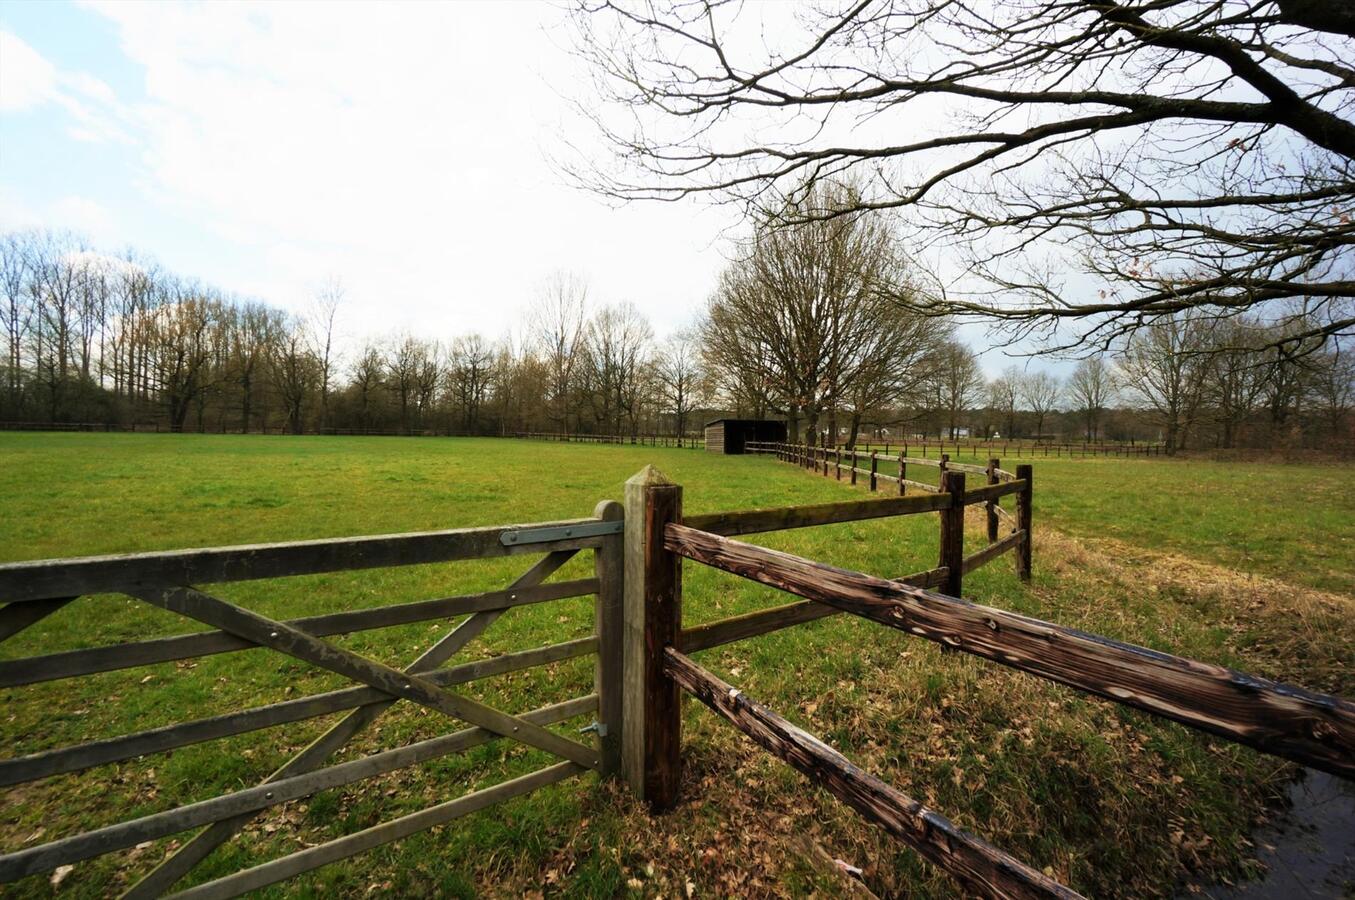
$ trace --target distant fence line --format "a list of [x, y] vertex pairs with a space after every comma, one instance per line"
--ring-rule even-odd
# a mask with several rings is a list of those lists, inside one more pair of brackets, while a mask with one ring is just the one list
[[990, 441], [957, 439], [949, 440], [904, 439], [886, 440], [858, 441], [853, 447], [841, 443], [829, 451], [850, 452], [854, 449], [865, 453], [880, 451], [887, 455], [901, 451], [905, 456], [915, 454], [924, 458], [930, 453], [938, 457], [942, 454], [983, 458], [990, 456], [1007, 457], [1081, 458], [1098, 456], [1117, 457], [1168, 455], [1162, 443], [1136, 442], [1057, 442], [1022, 440]]

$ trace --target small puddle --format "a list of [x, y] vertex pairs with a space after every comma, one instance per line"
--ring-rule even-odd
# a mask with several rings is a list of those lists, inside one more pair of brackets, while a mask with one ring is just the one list
[[1256, 847], [1255, 855], [1268, 869], [1264, 877], [1233, 886], [1196, 884], [1192, 890], [1179, 894], [1180, 898], [1209, 898], [1213, 900], [1261, 900], [1267, 898], [1355, 898], [1355, 784], [1323, 772], [1307, 769], [1303, 777], [1289, 786], [1290, 808], [1250, 836]]

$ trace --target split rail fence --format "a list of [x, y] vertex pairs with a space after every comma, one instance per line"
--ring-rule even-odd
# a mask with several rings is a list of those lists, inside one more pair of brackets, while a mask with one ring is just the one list
[[[200, 827], [125, 894], [134, 898], [166, 895], [214, 849], [271, 806], [369, 779], [502, 738], [542, 750], [562, 760], [537, 771], [192, 887], [175, 896], [228, 897], [266, 886], [589, 771], [620, 777], [657, 811], [672, 806], [681, 787], [680, 697], [689, 693], [748, 736], [954, 877], [972, 894], [1000, 897], [1075, 897], [1068, 889], [857, 767], [838, 752], [704, 669], [690, 654], [838, 614], [850, 614], [1346, 778], [1355, 778], [1355, 703], [958, 599], [964, 574], [1012, 550], [1019, 576], [1031, 576], [1032, 472], [927, 461], [941, 470], [939, 486], [908, 480], [905, 456], [895, 479], [901, 495], [812, 505], [683, 516], [682, 489], [649, 466], [625, 484], [625, 504], [603, 501], [591, 517], [548, 523], [0, 565], [0, 643], [74, 602], [98, 604], [103, 594], [122, 593], [214, 630], [0, 661], [0, 685], [6, 688], [259, 647], [346, 677], [354, 686], [241, 711], [0, 760], [0, 786], [11, 786], [342, 711], [347, 714], [272, 775], [252, 787], [0, 854], [0, 884]], [[382, 568], [521, 555], [540, 557], [519, 577], [500, 591], [279, 620], [213, 596], [199, 585], [356, 569]], [[938, 566], [901, 578], [879, 578], [736, 540], [743, 535], [931, 512], [939, 519]], [[595, 630], [589, 637], [453, 665], [446, 663], [502, 616], [521, 606], [595, 595]], [[515, 716], [454, 691], [459, 684], [591, 654], [596, 658], [593, 691]], [[688, 628], [682, 620], [683, 559], [727, 572], [799, 597], [795, 602]], [[330, 758], [399, 702], [416, 704], [463, 724], [443, 735], [336, 764]], [[332, 644], [325, 637], [462, 615], [466, 617], [402, 670]], [[975, 504], [986, 508], [989, 541], [965, 555], [964, 511]], [[550, 583], [551, 574], [580, 551], [592, 551], [594, 577]], [[593, 716], [594, 740], [584, 744], [547, 728], [584, 714]], [[851, 463], [849, 476], [884, 480], [876, 454], [867, 469]], [[801, 449], [780, 444], [765, 450], [800, 462]], [[967, 489], [970, 474], [983, 474], [985, 484]], [[1015, 498], [1014, 512], [1000, 508], [1006, 496]]]
[[[965, 470], [957, 466], [942, 472], [943, 487], [917, 495], [806, 507], [683, 516], [681, 487], [651, 473], [627, 483], [626, 674], [622, 770], [635, 792], [660, 811], [676, 803], [681, 783], [681, 696], [690, 694], [751, 739], [955, 878], [969, 895], [1010, 898], [1072, 898], [1080, 895], [851, 763], [841, 753], [703, 668], [689, 654], [793, 624], [843, 612], [1266, 752], [1349, 779], [1355, 779], [1355, 703], [1196, 660], [1191, 660], [959, 599], [953, 561], [974, 559], [946, 545], [949, 539], [963, 542], [963, 508], [970, 502], [987, 502], [1008, 488], [1024, 498], [1018, 571], [1029, 577], [1030, 466], [1022, 466], [1004, 483], [995, 462], [986, 473], [999, 482], [971, 492], [964, 489]], [[901, 579], [885, 579], [739, 541], [731, 536], [936, 510], [942, 521], [941, 567]], [[682, 621], [684, 559], [804, 598], [798, 603], [687, 629]], [[782, 445], [769, 451], [794, 455], [801, 449]], [[825, 458], [811, 456], [809, 466], [822, 468]], [[881, 476], [872, 457], [872, 482]], [[900, 468], [900, 489], [910, 485]]]

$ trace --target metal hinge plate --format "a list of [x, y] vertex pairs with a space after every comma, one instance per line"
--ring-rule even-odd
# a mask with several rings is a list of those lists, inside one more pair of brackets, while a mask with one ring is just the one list
[[624, 524], [622, 520], [588, 522], [572, 525], [521, 529], [502, 532], [500, 539], [502, 545], [511, 546], [551, 542], [570, 539], [618, 534], [622, 533]]

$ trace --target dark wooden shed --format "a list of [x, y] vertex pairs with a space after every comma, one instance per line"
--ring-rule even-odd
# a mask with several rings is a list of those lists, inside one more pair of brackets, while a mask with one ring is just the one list
[[787, 424], [781, 420], [719, 419], [705, 424], [705, 446], [707, 451], [729, 455], [744, 454], [746, 442], [784, 442], [787, 438]]

